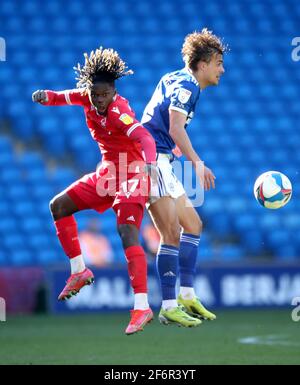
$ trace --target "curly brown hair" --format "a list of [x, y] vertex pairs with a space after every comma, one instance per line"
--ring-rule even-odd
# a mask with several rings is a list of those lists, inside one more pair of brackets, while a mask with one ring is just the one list
[[126, 64], [120, 57], [117, 51], [115, 51], [112, 49], [104, 49], [101, 47], [90, 53], [90, 55], [84, 53], [85, 60], [84, 67], [79, 64], [74, 69], [77, 75], [76, 80], [78, 80], [77, 84], [77, 88], [90, 88], [95, 82], [100, 81], [104, 81], [113, 83], [117, 79], [127, 75], [133, 74], [133, 70], [127, 70]]
[[196, 31], [186, 36], [184, 42], [182, 49], [182, 54], [184, 62], [186, 63], [191, 70], [196, 71], [197, 69], [197, 62], [202, 61], [209, 63], [212, 57], [215, 53], [224, 54], [228, 50], [228, 46], [223, 44], [222, 40], [206, 28], [205, 28], [200, 32]]

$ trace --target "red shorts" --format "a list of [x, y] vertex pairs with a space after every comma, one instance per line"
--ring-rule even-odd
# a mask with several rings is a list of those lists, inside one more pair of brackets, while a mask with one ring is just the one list
[[84, 176], [69, 186], [65, 191], [77, 206], [79, 210], [89, 209], [93, 209], [100, 213], [102, 213], [109, 208], [113, 208], [117, 215], [118, 224], [134, 224], [139, 228], [142, 220], [145, 205], [148, 199], [149, 189], [149, 179], [147, 175], [143, 174], [128, 174], [123, 177], [119, 174], [115, 175], [109, 175], [107, 169], [103, 168], [98, 171]]

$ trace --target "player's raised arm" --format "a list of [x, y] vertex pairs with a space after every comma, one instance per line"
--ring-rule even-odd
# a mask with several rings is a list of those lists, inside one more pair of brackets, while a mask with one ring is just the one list
[[72, 105], [83, 105], [88, 98], [88, 97], [83, 89], [76, 89], [74, 90], [55, 91], [47, 90], [39, 90], [35, 91], [32, 95], [32, 101], [38, 103], [45, 105], [57, 106]]
[[170, 128], [169, 133], [175, 143], [178, 147], [182, 153], [188, 160], [192, 161], [193, 165], [195, 166], [197, 162], [201, 161], [200, 157], [197, 154], [193, 148], [192, 144], [185, 129], [186, 119], [186, 115], [181, 112], [175, 110], [169, 109]]

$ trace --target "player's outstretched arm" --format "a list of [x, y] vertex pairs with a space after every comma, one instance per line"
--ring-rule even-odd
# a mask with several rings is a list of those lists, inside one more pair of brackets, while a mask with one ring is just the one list
[[84, 90], [80, 89], [71, 90], [59, 91], [58, 92], [49, 90], [37, 90], [32, 94], [32, 98], [33, 102], [39, 103], [45, 105], [57, 106], [72, 105], [83, 105], [87, 102], [88, 96], [84, 92]]

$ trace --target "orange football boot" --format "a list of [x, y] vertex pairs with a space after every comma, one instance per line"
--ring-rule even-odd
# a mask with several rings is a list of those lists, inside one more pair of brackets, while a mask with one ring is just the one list
[[142, 310], [131, 310], [131, 319], [125, 331], [126, 334], [129, 335], [136, 333], [143, 330], [143, 327], [147, 325], [146, 324], [151, 322], [153, 319], [153, 313], [151, 309], [149, 308], [150, 309]]
[[94, 276], [92, 272], [87, 267], [83, 272], [72, 274], [67, 281], [67, 283], [63, 290], [58, 297], [58, 300], [65, 300], [70, 298], [73, 296], [77, 295], [81, 288], [94, 282]]

